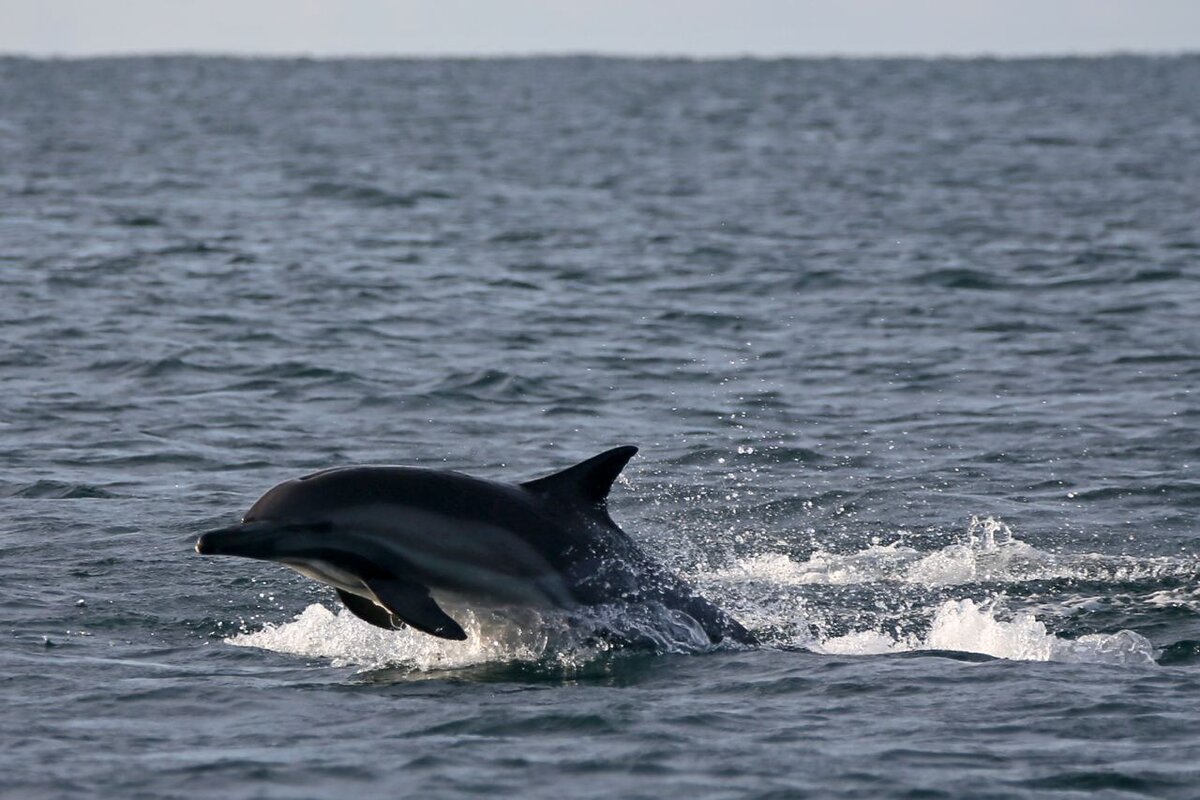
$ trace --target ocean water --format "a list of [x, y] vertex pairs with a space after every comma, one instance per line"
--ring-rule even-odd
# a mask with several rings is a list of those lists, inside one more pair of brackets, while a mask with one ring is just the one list
[[[19, 798], [668, 797], [1197, 797], [1200, 768], [1200, 57], [1011, 61], [640, 61], [587, 58], [480, 61], [339, 61], [160, 58], [0, 62], [0, 796]], [[658, 648], [633, 652], [584, 646], [555, 624], [497, 627], [469, 618], [467, 643], [374, 629], [341, 611], [332, 592], [277, 565], [195, 555], [197, 532], [234, 521], [272, 484], [316, 468], [353, 463], [414, 463], [514, 481], [544, 474], [621, 443], [643, 448], [611, 496], [612, 514], [633, 537], [759, 634], [762, 647], [708, 649], [664, 629]]]

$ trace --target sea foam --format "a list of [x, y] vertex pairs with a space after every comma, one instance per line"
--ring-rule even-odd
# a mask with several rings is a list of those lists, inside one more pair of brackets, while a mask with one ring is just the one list
[[995, 604], [979, 604], [970, 599], [945, 601], [934, 615], [929, 631], [923, 635], [894, 637], [880, 631], [863, 631], [812, 642], [809, 648], [820, 653], [846, 655], [871, 655], [929, 650], [977, 653], [1010, 660], [1145, 665], [1154, 664], [1155, 648], [1147, 638], [1126, 629], [1112, 634], [1092, 634], [1073, 639], [1065, 639], [1049, 633], [1045, 625], [1030, 613], [1020, 613], [1006, 621], [997, 618]]

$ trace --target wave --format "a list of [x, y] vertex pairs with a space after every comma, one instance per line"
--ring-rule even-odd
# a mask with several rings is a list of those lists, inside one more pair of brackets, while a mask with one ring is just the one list
[[74, 483], [52, 480], [39, 480], [33, 483], [0, 488], [0, 497], [27, 499], [108, 499], [116, 497], [113, 493], [94, 485], [79, 483]]
[[339, 200], [365, 207], [411, 207], [425, 199], [452, 199], [452, 194], [437, 190], [416, 190], [408, 192], [394, 192], [363, 184], [345, 183], [326, 181], [309, 184], [305, 192], [309, 197]]
[[[953, 651], [1007, 659], [1135, 665], [1153, 663], [1158, 649], [1149, 639], [1134, 631], [1090, 632], [1077, 636], [1049, 630], [1046, 620], [1053, 617], [1056, 623], [1086, 612], [1092, 625], [1102, 618], [1099, 612], [1121, 613], [1127, 605], [1180, 607], [1194, 597], [1173, 584], [1189, 582], [1200, 570], [1196, 559], [1168, 557], [1139, 558], [1088, 553], [1049, 553], [1018, 539], [1006, 524], [994, 518], [973, 518], [964, 539], [931, 551], [921, 551], [899, 540], [843, 554], [816, 549], [805, 561], [780, 553], [758, 553], [698, 579], [711, 594], [732, 596], [742, 615], [752, 618], [755, 629], [774, 631], [773, 641], [826, 654], [871, 655], [929, 651]], [[1108, 601], [1119, 595], [1123, 602], [1096, 608], [1097, 599], [1071, 594], [1086, 586], [1096, 587]], [[1010, 609], [1012, 593], [1024, 594], [1028, 608]]]
[[989, 272], [966, 268], [945, 268], [924, 272], [912, 278], [911, 282], [916, 285], [923, 286], [932, 286], [953, 289], [986, 290], [1008, 289], [1013, 288], [1012, 283], [1000, 278]]
[[519, 405], [538, 404], [587, 408], [597, 405], [599, 400], [547, 376], [532, 377], [494, 368], [476, 370], [452, 371], [439, 379], [420, 388], [420, 393], [413, 396], [414, 401], [433, 404], [448, 401], [473, 401], [482, 403]]
[[1109, 664], [1130, 666], [1155, 664], [1156, 648], [1148, 639], [1132, 631], [1124, 630], [1111, 634], [1091, 634], [1072, 639], [1055, 636], [1031, 612], [1020, 613], [1007, 622], [996, 617], [1001, 601], [979, 604], [970, 599], [945, 601], [937, 610], [925, 635], [894, 636], [878, 630], [861, 631], [810, 643], [810, 649], [820, 653], [846, 655], [871, 655], [926, 651], [944, 651], [974, 653], [1010, 660]]
[[804, 561], [797, 561], [785, 554], [769, 552], [750, 556], [712, 576], [723, 582], [763, 582], [787, 586], [823, 584], [840, 585], [894, 582], [927, 586], [949, 586], [982, 583], [1020, 583], [1061, 579], [1109, 582], [1126, 582], [1190, 576], [1200, 572], [1200, 561], [1167, 557], [1141, 558], [1095, 554], [1057, 554], [1040, 550], [1017, 538], [1006, 524], [994, 518], [972, 518], [965, 540], [930, 552], [922, 552], [898, 540], [886, 545], [874, 544], [862, 550], [844, 555], [817, 549]]

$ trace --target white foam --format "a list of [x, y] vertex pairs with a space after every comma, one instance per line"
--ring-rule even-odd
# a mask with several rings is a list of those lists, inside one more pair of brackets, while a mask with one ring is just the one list
[[814, 643], [811, 648], [822, 653], [848, 655], [871, 655], [928, 650], [940, 650], [983, 654], [1009, 660], [1146, 665], [1154, 663], [1155, 647], [1144, 637], [1126, 629], [1112, 634], [1093, 634], [1070, 640], [1051, 635], [1045, 625], [1029, 613], [1021, 613], [1006, 621], [996, 618], [996, 604], [978, 604], [969, 599], [945, 601], [934, 615], [929, 631], [923, 636], [893, 637], [878, 631], [858, 632]]
[[786, 586], [817, 585], [851, 585], [892, 581], [927, 586], [949, 586], [983, 582], [1016, 582], [1070, 578], [1126, 581], [1156, 578], [1173, 574], [1192, 574], [1198, 565], [1167, 558], [1135, 559], [1097, 554], [1053, 554], [1036, 548], [1016, 538], [1005, 523], [990, 517], [972, 519], [964, 540], [925, 554], [899, 540], [885, 545], [875, 544], [854, 553], [836, 553], [817, 549], [803, 563], [781, 553], [765, 553], [749, 557], [708, 577], [725, 583], [760, 582]]
[[466, 612], [459, 620], [469, 637], [464, 641], [449, 641], [411, 630], [388, 631], [369, 625], [344, 609], [336, 614], [320, 604], [312, 604], [290, 622], [266, 625], [262, 630], [237, 634], [224, 640], [231, 645], [257, 648], [305, 657], [329, 659], [335, 666], [355, 666], [366, 669], [403, 665], [422, 670], [458, 668], [494, 661], [536, 660], [545, 654], [549, 639], [548, 632], [511, 626], [500, 628], [489, 624], [485, 635], [474, 613]]
[[360, 620], [344, 608], [336, 614], [321, 604], [312, 604], [290, 622], [267, 625], [258, 631], [244, 631], [223, 640], [233, 646], [252, 647], [304, 657], [329, 659], [335, 666], [353, 666], [368, 670], [394, 666], [424, 671], [461, 668], [486, 663], [551, 661], [562, 667], [576, 667], [615, 647], [618, 640], [660, 653], [684, 653], [713, 648], [701, 626], [689, 616], [657, 605], [599, 606], [569, 617], [550, 613], [479, 614], [457, 606], [453, 614], [468, 636], [464, 641], [445, 640], [409, 629], [384, 630]]
[[[775, 631], [776, 640], [828, 654], [869, 655], [929, 650], [977, 653], [1011, 660], [1152, 664], [1156, 650], [1147, 638], [1127, 630], [1068, 639], [1051, 634], [1042, 619], [1077, 613], [1068, 600], [1007, 613], [1002, 599], [979, 603], [971, 599], [945, 599], [948, 587], [993, 583], [1009, 584], [1060, 579], [1110, 583], [1194, 573], [1197, 564], [1189, 559], [1123, 557], [1097, 554], [1057, 554], [1040, 550], [1018, 539], [1004, 523], [992, 518], [973, 518], [962, 541], [922, 553], [902, 539], [844, 554], [816, 550], [804, 562], [780, 553], [762, 553], [742, 560], [725, 569], [697, 577], [712, 597], [734, 596], [739, 618], [748, 618], [758, 630]], [[1183, 605], [1194, 599], [1179, 591], [1152, 594], [1145, 601]], [[818, 631], [832, 627], [861, 629], [835, 638], [810, 634], [809, 623]], [[1073, 602], [1094, 605], [1110, 599], [1093, 597]], [[832, 595], [818, 590], [823, 586], [847, 588]], [[892, 634], [896, 625], [921, 633]], [[825, 606], [828, 601], [844, 606], [849, 595], [850, 607]], [[880, 592], [897, 595], [881, 602]], [[796, 619], [797, 608], [803, 608], [803, 618]]]
[[[344, 610], [336, 614], [320, 604], [312, 604], [288, 623], [266, 625], [262, 630], [237, 634], [224, 640], [230, 645], [257, 648], [304, 657], [328, 659], [335, 666], [353, 666], [368, 670], [391, 666], [403, 666], [422, 671], [460, 668], [489, 662], [536, 661], [550, 655], [565, 663], [576, 663], [596, 654], [564, 649], [556, 651], [553, 631], [479, 624], [473, 614], [463, 617], [468, 639], [462, 642], [448, 641], [409, 630], [387, 631], [371, 626]], [[842, 655], [874, 655], [929, 650], [967, 652], [1014, 660], [1101, 663], [1125, 665], [1152, 664], [1155, 649], [1147, 639], [1130, 631], [1084, 636], [1070, 641], [1053, 635], [1031, 613], [1021, 613], [1006, 621], [997, 618], [997, 603], [982, 604], [966, 599], [947, 601], [936, 611], [927, 634], [896, 637], [874, 629], [804, 643], [815, 652]]]
[[1162, 590], [1150, 593], [1144, 596], [1144, 600], [1149, 604], [1161, 607], [1182, 608], [1194, 612], [1200, 611], [1200, 589], [1191, 587], [1182, 587], [1168, 590]]

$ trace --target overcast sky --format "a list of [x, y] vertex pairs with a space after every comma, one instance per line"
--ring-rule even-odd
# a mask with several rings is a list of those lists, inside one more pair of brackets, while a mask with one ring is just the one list
[[469, 55], [555, 53], [667, 54], [701, 56], [742, 55], [906, 54], [1001, 55], [1200, 51], [1200, 0], [280, 0], [0, 0], [0, 52], [45, 55], [181, 52], [334, 55]]

